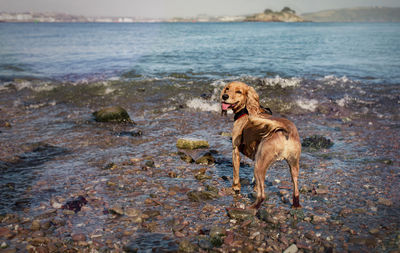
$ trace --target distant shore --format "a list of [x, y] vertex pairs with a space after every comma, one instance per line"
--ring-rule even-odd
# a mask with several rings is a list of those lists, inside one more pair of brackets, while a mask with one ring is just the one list
[[147, 23], [168, 22], [172, 23], [183, 22], [189, 22], [193, 23], [202, 22], [400, 22], [400, 8], [374, 7], [364, 7], [347, 9], [327, 10], [312, 13], [296, 14], [295, 11], [285, 6], [286, 10], [278, 11], [274, 11], [267, 9], [263, 12], [250, 15], [222, 16], [213, 16], [201, 15], [194, 17], [155, 18], [121, 17], [91, 17], [67, 14], [63, 13], [36, 13], [32, 12], [12, 13], [0, 12], [0, 22], [31, 22], [36, 23], [40, 22], [49, 23], [139, 23]]

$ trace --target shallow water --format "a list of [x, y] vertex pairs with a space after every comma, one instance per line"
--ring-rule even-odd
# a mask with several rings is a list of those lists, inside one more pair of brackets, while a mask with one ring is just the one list
[[[399, 249], [399, 133], [399, 107], [400, 95], [396, 60], [386, 63], [384, 72], [367, 73], [373, 57], [366, 59], [366, 64], [349, 64], [358, 70], [343, 65], [334, 69], [334, 60], [343, 56], [335, 54], [331, 60], [308, 58], [310, 64], [330, 63], [316, 68], [308, 66], [306, 71], [292, 59], [282, 66], [274, 65], [264, 69], [266, 62], [254, 62], [239, 70], [240, 63], [226, 63], [223, 56], [207, 63], [202, 54], [195, 59], [175, 53], [170, 61], [164, 61], [166, 48], [179, 48], [178, 40], [196, 47], [192, 42], [202, 34], [197, 29], [208, 32], [198, 47], [200, 51], [218, 49], [205, 42], [219, 39], [225, 46], [227, 36], [239, 30], [242, 35], [261, 36], [260, 30], [268, 28], [283, 33], [282, 41], [291, 45], [287, 37], [295, 26], [298, 33], [305, 30], [320, 36], [328, 36], [321, 28], [346, 29], [337, 37], [350, 39], [352, 45], [358, 42], [345, 36], [350, 28], [367, 33], [371, 32], [365, 24], [292, 24], [254, 25], [255, 34], [246, 30], [251, 24], [194, 25], [187, 42], [175, 34], [186, 34], [189, 24], [165, 24], [124, 26], [104, 25], [101, 32], [92, 24], [76, 24], [34, 25], [0, 24], [1, 29], [40, 29], [27, 34], [27, 41], [50, 34], [48, 44], [54, 45], [54, 54], [38, 45], [26, 46], [34, 56], [30, 68], [5, 67], [1, 72], [0, 107], [0, 186], [1, 240], [12, 250], [20, 251], [43, 247], [48, 250], [69, 251], [121, 251], [127, 247], [138, 248], [141, 252], [170, 250], [174, 252], [185, 239], [206, 251], [212, 248], [227, 252], [245, 248], [275, 251], [284, 250], [293, 243], [317, 251], [363, 251], [384, 252]], [[302, 139], [318, 134], [335, 142], [330, 149], [313, 150], [303, 147], [299, 184], [302, 189], [301, 202], [303, 213], [290, 214], [292, 188], [288, 166], [281, 161], [269, 169], [266, 180], [268, 200], [261, 207], [279, 220], [274, 226], [258, 217], [250, 221], [236, 221], [228, 217], [226, 208], [248, 206], [252, 201], [253, 161], [243, 157], [241, 166], [242, 192], [238, 197], [229, 191], [232, 180], [231, 141], [221, 132], [230, 132], [234, 116], [221, 117], [218, 97], [223, 86], [231, 80], [240, 80], [252, 85], [260, 95], [260, 101], [277, 115], [289, 118], [296, 124]], [[145, 41], [155, 30], [163, 34], [152, 42], [162, 51], [152, 51], [136, 62], [141, 68], [129, 71], [130, 60], [112, 63], [119, 55], [115, 49], [105, 53], [104, 72], [97, 64], [100, 56], [98, 44], [75, 48], [85, 63], [76, 65], [74, 57], [59, 60], [72, 48], [70, 43], [60, 52], [63, 28], [76, 32], [70, 36], [72, 41], [95, 31], [99, 38], [115, 33], [115, 27], [143, 35]], [[207, 140], [216, 162], [212, 165], [189, 164], [180, 159], [176, 145], [177, 138], [194, 137]], [[111, 105], [125, 107], [135, 124], [98, 123], [93, 119], [92, 112]], [[220, 198], [198, 202], [189, 201], [188, 191], [216, 189]], [[61, 209], [62, 205], [83, 195], [88, 202], [78, 213]], [[223, 244], [209, 247], [208, 241], [216, 227], [224, 230]], [[257, 42], [254, 49], [232, 43], [218, 50], [227, 54], [236, 47], [250, 50], [263, 49]], [[397, 29], [390, 24], [371, 24], [372, 30], [380, 28]], [[12, 65], [24, 58], [15, 54], [8, 60]], [[209, 178], [201, 181], [195, 179], [202, 169]], [[270, 57], [282, 59], [278, 55], [282, 48], [278, 46]], [[14, 49], [24, 55], [24, 51], [19, 40]], [[195, 158], [210, 150], [189, 153]], [[126, 133], [140, 131], [144, 134], [132, 137]], [[134, 209], [143, 215], [130, 215], [129, 209]], [[161, 37], [169, 37], [168, 44], [162, 44]], [[15, 39], [22, 35], [14, 31], [10, 36]], [[221, 36], [220, 29], [227, 29], [227, 34]], [[267, 69], [275, 71], [271, 74], [264, 74]], [[47, 63], [42, 54], [49, 54]], [[145, 165], [154, 160], [154, 167]], [[38, 220], [40, 229], [33, 226]], [[343, 51], [351, 50], [345, 45]], [[394, 56], [386, 53], [388, 59]]]

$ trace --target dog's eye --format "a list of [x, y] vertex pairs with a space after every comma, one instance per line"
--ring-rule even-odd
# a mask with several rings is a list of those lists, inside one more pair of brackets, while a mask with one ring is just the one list
[[235, 92], [238, 94], [242, 94], [243, 93], [239, 90]]
[[229, 91], [229, 88], [226, 88], [225, 91]]

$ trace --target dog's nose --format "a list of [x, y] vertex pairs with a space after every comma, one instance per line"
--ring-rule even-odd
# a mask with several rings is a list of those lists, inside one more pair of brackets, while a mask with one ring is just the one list
[[227, 94], [223, 94], [222, 97], [223, 100], [227, 100], [229, 97], [229, 95]]

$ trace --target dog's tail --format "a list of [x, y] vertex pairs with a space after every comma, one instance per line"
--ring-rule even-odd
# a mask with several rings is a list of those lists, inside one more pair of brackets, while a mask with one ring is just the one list
[[285, 125], [281, 120], [277, 120], [269, 118], [263, 118], [255, 116], [249, 116], [248, 121], [249, 119], [248, 125], [249, 123], [250, 127], [256, 129], [258, 133], [259, 132], [262, 137], [267, 137], [276, 132], [281, 131], [285, 136], [287, 140], [291, 131], [291, 130], [286, 123]]

